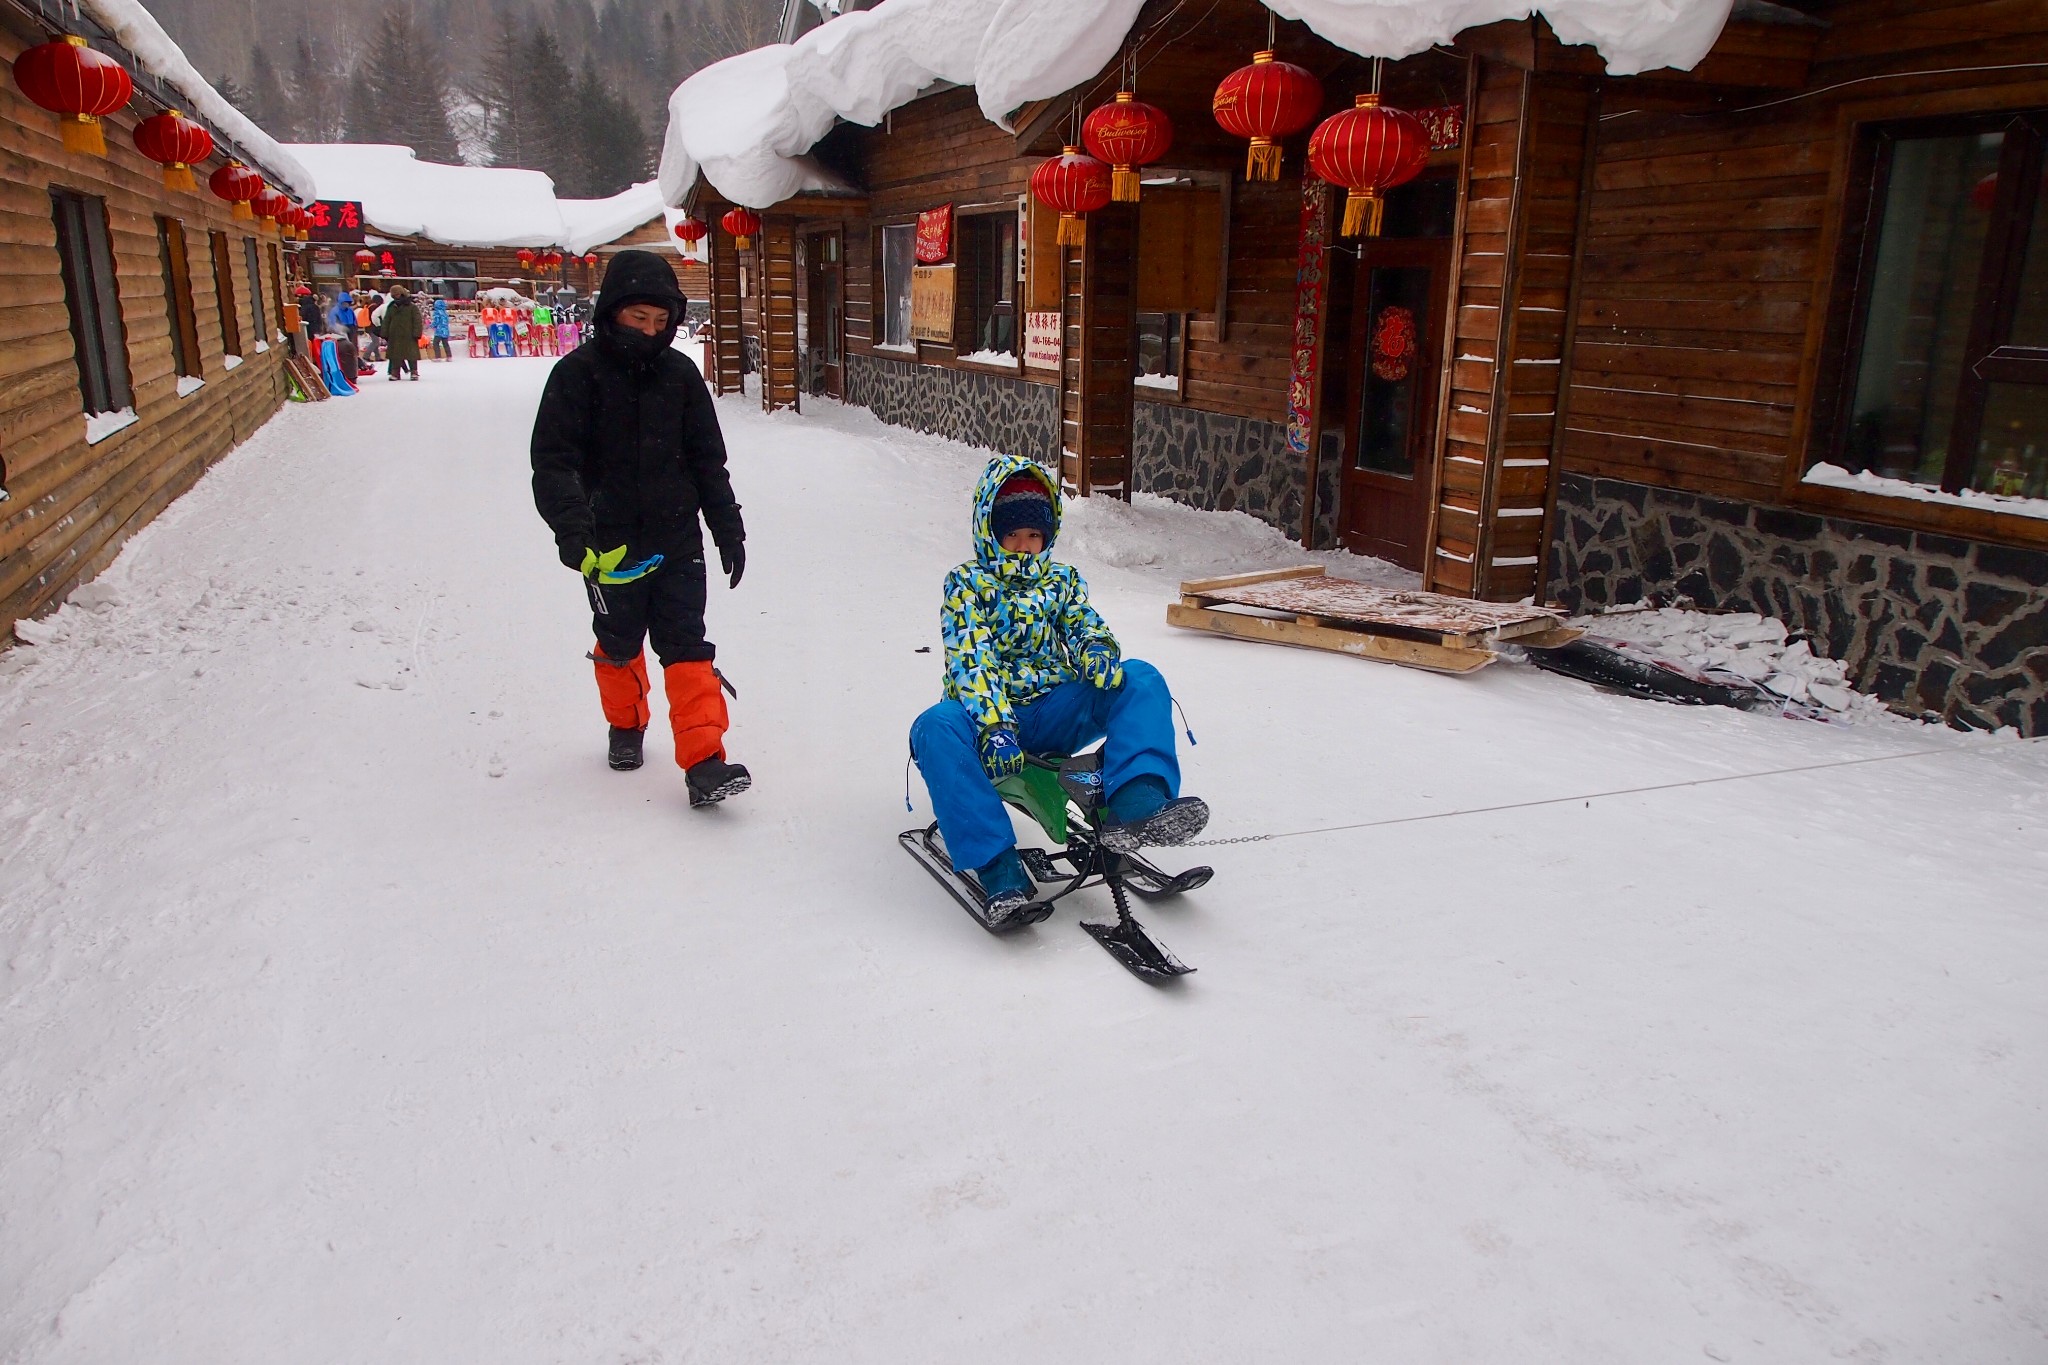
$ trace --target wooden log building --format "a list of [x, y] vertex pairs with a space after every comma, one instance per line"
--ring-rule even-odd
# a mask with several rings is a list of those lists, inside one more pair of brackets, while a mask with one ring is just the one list
[[[1252, 0], [1188, 11], [1154, 0], [1130, 32], [1140, 97], [1171, 115], [1173, 149], [1146, 171], [1142, 202], [1090, 214], [1085, 246], [1063, 249], [1026, 189], [1032, 169], [1073, 137], [1074, 116], [1113, 97], [1121, 63], [996, 127], [965, 88], [935, 88], [873, 127], [839, 124], [811, 153], [856, 190], [759, 206], [764, 228], [748, 253], [714, 227], [728, 201], [701, 178], [686, 200], [711, 223], [715, 383], [736, 388], [740, 345], [759, 347], [767, 406], [822, 396], [863, 404], [887, 420], [1039, 458], [1077, 492], [1153, 491], [1202, 507], [1243, 509], [1315, 545], [1339, 544], [1407, 566], [1437, 592], [1584, 607], [1676, 598], [1781, 617], [1900, 709], [2048, 734], [2048, 6], [2000, 0], [1741, 0], [1712, 50], [1695, 68], [1613, 78], [1593, 49], [1562, 45], [1541, 19], [1485, 26], [1385, 69], [1386, 102], [1430, 114], [1437, 145], [1422, 176], [1392, 193], [1381, 237], [1340, 239], [1333, 220], [1342, 196], [1305, 173], [1305, 135], [1287, 140], [1282, 182], [1246, 181], [1243, 143], [1221, 133], [1209, 110], [1216, 83], [1266, 43], [1268, 14]], [[1279, 24], [1279, 53], [1321, 79], [1327, 116], [1368, 86], [1372, 63], [1293, 23]], [[921, 266], [912, 251], [935, 210], [946, 222], [945, 260]]]
[[214, 128], [217, 154], [197, 172], [197, 190], [171, 191], [131, 141], [136, 122], [170, 107], [192, 109], [185, 93], [153, 76], [84, 10], [46, 0], [0, 0], [0, 66], [30, 47], [71, 32], [122, 63], [135, 79], [134, 99], [104, 121], [105, 158], [65, 150], [55, 116], [29, 102], [11, 79], [0, 78], [0, 499], [0, 630], [52, 606], [111, 562], [127, 539], [275, 412], [284, 400], [285, 331], [297, 324], [288, 302], [289, 270], [275, 227], [240, 217], [205, 188], [209, 172], [232, 154], [289, 190], [288, 173]]

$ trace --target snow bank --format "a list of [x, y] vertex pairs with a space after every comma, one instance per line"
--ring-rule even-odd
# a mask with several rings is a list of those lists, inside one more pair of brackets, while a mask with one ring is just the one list
[[1928, 503], [1966, 507], [2048, 520], [2048, 499], [1994, 494], [1965, 489], [1955, 493], [1865, 471], [1853, 473], [1841, 466], [1823, 461], [1808, 471], [1801, 480], [1807, 484], [1839, 488]]
[[261, 171], [286, 177], [282, 188], [305, 200], [318, 197], [312, 176], [305, 164], [221, 96], [197, 70], [139, 0], [80, 0], [84, 9], [137, 57], [148, 72], [172, 84], [185, 98], [187, 111], [234, 142], [260, 162]]
[[[673, 92], [659, 175], [667, 202], [680, 203], [700, 174], [725, 197], [761, 209], [801, 192], [816, 191], [820, 168], [803, 157], [839, 120], [871, 126], [940, 80], [975, 87], [982, 114], [1003, 128], [1022, 105], [1062, 94], [1100, 72], [1114, 58], [1139, 14], [1142, 0], [892, 0], [884, 7], [839, 16], [790, 44], [773, 44], [731, 57], [693, 74]], [[1547, 0], [1536, 6], [1514, 0], [1272, 0], [1274, 13], [1301, 20], [1328, 41], [1359, 54], [1400, 58], [1450, 40], [1463, 29], [1541, 12], [1564, 42], [1594, 44], [1617, 76], [1663, 67], [1691, 68], [1707, 53], [1727, 20], [1732, 0]]]

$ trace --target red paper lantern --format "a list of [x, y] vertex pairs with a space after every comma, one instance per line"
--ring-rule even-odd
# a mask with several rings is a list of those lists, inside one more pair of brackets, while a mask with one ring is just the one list
[[701, 240], [708, 234], [708, 225], [693, 216], [685, 216], [675, 223], [672, 230], [675, 236], [685, 244], [692, 245]]
[[588, 252], [582, 256], [582, 262], [586, 268], [594, 268], [598, 265], [600, 258], [596, 252]]
[[1059, 245], [1082, 245], [1085, 241], [1085, 214], [1105, 207], [1112, 199], [1112, 175], [1110, 166], [1072, 146], [1066, 146], [1061, 156], [1044, 161], [1032, 173], [1030, 184], [1032, 194], [1039, 202], [1061, 213], [1056, 238]]
[[69, 34], [63, 39], [32, 47], [19, 54], [13, 65], [14, 78], [22, 93], [39, 106], [60, 115], [62, 142], [67, 151], [105, 157], [106, 149], [100, 118], [123, 108], [134, 94], [131, 76], [117, 61], [89, 47], [84, 38]]
[[251, 208], [257, 218], [266, 223], [276, 224], [281, 217], [289, 211], [290, 206], [287, 197], [273, 188], [265, 187], [251, 202]]
[[751, 238], [760, 232], [761, 221], [757, 213], [742, 207], [735, 207], [722, 216], [721, 225], [735, 240], [735, 247], [740, 250], [747, 250], [752, 246]]
[[1419, 120], [1405, 111], [1382, 106], [1378, 94], [1357, 95], [1355, 107], [1327, 118], [1311, 136], [1308, 146], [1309, 167], [1321, 178], [1348, 191], [1341, 231], [1342, 236], [1378, 236], [1384, 207], [1383, 191], [1411, 180], [1424, 168], [1429, 152], [1429, 133]]
[[162, 166], [162, 181], [167, 189], [194, 191], [196, 184], [191, 168], [211, 155], [215, 144], [207, 128], [185, 118], [180, 111], [173, 109], [142, 120], [133, 133], [134, 144], [144, 156]]
[[366, 273], [374, 268], [377, 259], [375, 253], [366, 248], [354, 252], [354, 260], [358, 268], [358, 273]]
[[1316, 77], [1300, 66], [1275, 60], [1272, 51], [1255, 52], [1252, 64], [1233, 72], [1219, 84], [1211, 102], [1215, 121], [1227, 132], [1250, 139], [1246, 173], [1247, 180], [1278, 181], [1284, 155], [1275, 140], [1298, 132], [1312, 123], [1322, 103], [1323, 91]]
[[1083, 139], [1089, 153], [1112, 166], [1112, 200], [1119, 202], [1137, 202], [1140, 197], [1140, 178], [1136, 168], [1160, 159], [1172, 145], [1173, 129], [1169, 117], [1159, 108], [1136, 100], [1132, 92], [1120, 91], [1113, 102], [1093, 110], [1082, 124]]
[[239, 218], [249, 218], [254, 216], [249, 203], [266, 188], [262, 176], [236, 160], [230, 160], [227, 164], [214, 171], [209, 179], [209, 189], [219, 198], [230, 203], [232, 216]]
[[556, 270], [560, 268], [564, 258], [561, 252], [550, 249], [541, 256], [541, 265], [548, 270]]
[[536, 260], [536, 253], [530, 249], [521, 248], [515, 255], [521, 268], [528, 270], [532, 268]]

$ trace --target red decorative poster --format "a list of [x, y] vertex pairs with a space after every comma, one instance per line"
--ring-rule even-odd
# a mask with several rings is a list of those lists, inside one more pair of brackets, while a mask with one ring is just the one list
[[1371, 344], [1371, 370], [1376, 377], [1386, 382], [1398, 382], [1409, 377], [1417, 349], [1417, 335], [1413, 314], [1407, 307], [1390, 305], [1382, 309], [1374, 323]]
[[1460, 103], [1409, 111], [1423, 124], [1429, 135], [1429, 144], [1432, 150], [1454, 149], [1462, 145], [1464, 126], [1464, 108]]
[[928, 265], [945, 262], [950, 254], [950, 240], [952, 221], [952, 204], [948, 204], [920, 213], [918, 220], [915, 247], [915, 258], [918, 263]]
[[1287, 445], [1293, 453], [1307, 455], [1315, 422], [1317, 387], [1324, 333], [1324, 306], [1327, 283], [1325, 257], [1327, 248], [1329, 185], [1311, 172], [1305, 177], [1300, 225], [1296, 307], [1288, 391]]

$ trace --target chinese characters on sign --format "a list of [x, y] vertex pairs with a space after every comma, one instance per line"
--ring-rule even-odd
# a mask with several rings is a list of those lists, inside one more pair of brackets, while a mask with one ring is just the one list
[[950, 253], [950, 238], [952, 222], [951, 203], [920, 213], [917, 225], [915, 252], [917, 262], [922, 265], [934, 265], [945, 261]]
[[309, 225], [313, 241], [328, 242], [361, 243], [365, 241], [365, 226], [360, 201], [315, 200], [307, 206], [311, 221]]
[[1324, 335], [1325, 267], [1329, 214], [1329, 185], [1312, 173], [1305, 178], [1300, 226], [1296, 308], [1291, 352], [1286, 439], [1288, 448], [1298, 455], [1307, 455], [1315, 427], [1317, 386]]
[[1058, 370], [1062, 362], [1062, 314], [1056, 311], [1026, 313], [1024, 365], [1032, 368]]
[[1463, 144], [1464, 107], [1461, 103], [1409, 111], [1422, 122], [1428, 133], [1431, 150], [1455, 149]]
[[951, 345], [953, 338], [955, 295], [955, 268], [951, 265], [913, 267], [911, 292], [912, 321], [911, 332], [913, 341], [923, 341]]

